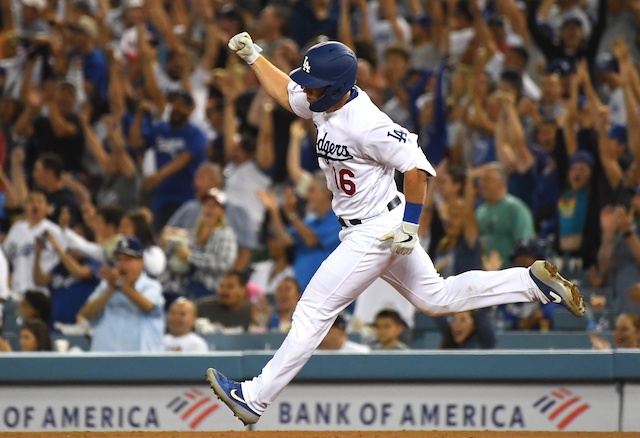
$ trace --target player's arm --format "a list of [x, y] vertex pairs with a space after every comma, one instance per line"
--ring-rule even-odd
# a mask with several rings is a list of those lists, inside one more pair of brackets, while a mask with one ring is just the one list
[[405, 255], [411, 253], [418, 239], [419, 220], [422, 211], [424, 198], [426, 193], [427, 172], [416, 167], [404, 172], [404, 191], [406, 202], [402, 224], [397, 228], [382, 236], [380, 240], [394, 239], [390, 250], [397, 254]]
[[291, 80], [288, 75], [279, 69], [263, 56], [260, 55], [261, 49], [254, 44], [250, 36], [247, 32], [243, 32], [232, 37], [227, 46], [233, 51], [250, 66], [268, 95], [278, 102], [281, 106], [291, 112], [293, 111], [289, 102], [288, 85]]
[[427, 173], [423, 170], [415, 167], [404, 173], [404, 192], [407, 204], [407, 206], [411, 204], [419, 205], [421, 210], [426, 192], [427, 178]]

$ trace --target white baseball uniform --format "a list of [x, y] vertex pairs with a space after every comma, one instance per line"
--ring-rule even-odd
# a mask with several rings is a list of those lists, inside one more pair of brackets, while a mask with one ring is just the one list
[[[291, 81], [288, 86], [289, 102], [294, 112], [301, 118], [312, 118], [318, 130], [316, 149], [320, 166], [325, 173], [329, 187], [333, 194], [333, 210], [348, 224], [340, 233], [341, 244], [322, 264], [305, 290], [293, 314], [291, 330], [281, 346], [259, 376], [242, 384], [243, 399], [260, 415], [300, 370], [324, 337], [338, 314], [360, 295], [376, 278], [381, 277], [421, 311], [433, 316], [515, 302], [548, 301], [532, 280], [526, 268], [513, 268], [494, 272], [472, 271], [442, 279], [422, 247], [417, 245], [409, 255], [397, 255], [390, 251], [391, 241], [379, 241], [380, 237], [399, 225], [403, 220], [404, 196], [397, 191], [394, 179], [394, 169], [405, 172], [416, 167], [434, 176], [435, 172], [417, 143], [417, 136], [396, 124], [373, 104], [365, 92], [355, 86], [350, 99], [340, 110], [329, 113], [311, 113], [305, 94], [299, 85]], [[388, 205], [398, 195], [403, 204], [389, 210]], [[359, 219], [361, 224], [351, 225], [349, 220]]]

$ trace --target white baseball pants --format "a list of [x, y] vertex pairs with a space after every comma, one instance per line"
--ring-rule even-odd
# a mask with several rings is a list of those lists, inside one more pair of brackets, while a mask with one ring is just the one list
[[261, 414], [303, 367], [332, 325], [337, 315], [359, 296], [376, 278], [381, 277], [390, 284], [419, 310], [434, 316], [510, 303], [538, 301], [549, 302], [531, 279], [527, 268], [514, 268], [497, 271], [471, 271], [444, 279], [437, 272], [430, 258], [421, 246], [417, 246], [410, 255], [397, 255], [390, 252], [391, 241], [381, 242], [379, 238], [402, 221], [403, 208], [398, 208], [356, 226], [343, 229], [340, 236], [342, 241], [338, 247], [322, 264], [306, 288], [292, 316], [292, 326], [283, 343], [258, 377], [242, 383], [242, 394], [252, 409]]

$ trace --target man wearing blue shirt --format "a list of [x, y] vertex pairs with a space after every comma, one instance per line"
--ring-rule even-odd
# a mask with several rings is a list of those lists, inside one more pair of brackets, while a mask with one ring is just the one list
[[342, 228], [331, 207], [332, 195], [327, 186], [323, 172], [319, 171], [314, 174], [312, 183], [307, 193], [308, 209], [310, 213], [303, 219], [297, 215], [297, 198], [292, 189], [286, 189], [282, 211], [286, 216], [291, 225], [287, 229], [284, 225], [281, 213], [275, 195], [271, 193], [258, 193], [259, 198], [269, 210], [272, 226], [278, 239], [287, 245], [294, 245], [295, 251], [295, 256], [293, 265], [296, 279], [303, 290], [327, 256], [340, 244], [339, 235]]
[[181, 91], [175, 93], [171, 101], [171, 110], [168, 122], [162, 121], [143, 130], [143, 117], [150, 107], [145, 103], [140, 103], [130, 130], [130, 138], [131, 146], [136, 147], [147, 145], [151, 147], [155, 156], [155, 172], [145, 177], [144, 188], [151, 193], [151, 208], [154, 215], [154, 229], [159, 232], [174, 212], [185, 202], [194, 198], [194, 191], [192, 183], [197, 168], [205, 159], [206, 138], [201, 130], [189, 122], [189, 117], [194, 107], [193, 98], [187, 92]]
[[78, 318], [96, 319], [91, 349], [92, 351], [109, 352], [131, 351], [138, 352], [163, 351], [163, 338], [165, 327], [163, 308], [164, 300], [160, 283], [144, 274], [143, 245], [137, 237], [124, 237], [117, 243], [115, 268], [103, 267], [101, 273], [103, 280], [90, 297], [79, 313]]
[[75, 22], [68, 26], [73, 32], [71, 42], [74, 50], [80, 58], [82, 64], [83, 82], [86, 95], [90, 98], [97, 97], [104, 100], [107, 100], [108, 82], [108, 67], [106, 58], [103, 52], [95, 45], [98, 37], [98, 27], [94, 19], [84, 14]]

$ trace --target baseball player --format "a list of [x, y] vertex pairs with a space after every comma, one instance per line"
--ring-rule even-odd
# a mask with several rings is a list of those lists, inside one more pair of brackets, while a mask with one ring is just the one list
[[[514, 268], [491, 272], [471, 271], [444, 279], [439, 275], [427, 253], [418, 244], [418, 223], [428, 175], [435, 176], [435, 171], [417, 144], [417, 136], [393, 122], [375, 106], [364, 91], [356, 86], [357, 58], [349, 48], [338, 42], [327, 42], [313, 46], [306, 52], [301, 67], [287, 75], [264, 58], [248, 33], [244, 32], [232, 37], [227, 46], [251, 66], [267, 93], [281, 105], [301, 118], [312, 119], [317, 128], [316, 152], [333, 196], [333, 209], [342, 225], [340, 245], [322, 264], [306, 288], [292, 316], [292, 327], [282, 345], [256, 378], [241, 383], [229, 379], [213, 368], [207, 370], [206, 376], [215, 393], [245, 425], [254, 423], [300, 370], [324, 337], [339, 313], [358, 297], [376, 278], [381, 277], [421, 311], [431, 315], [440, 315], [509, 303], [539, 301], [561, 303], [576, 316], [584, 315], [584, 302], [576, 286], [561, 277], [554, 266], [540, 259], [528, 268]], [[397, 191], [394, 179], [395, 169], [404, 173], [404, 194]]]

